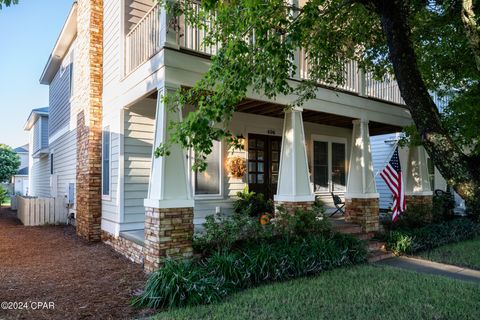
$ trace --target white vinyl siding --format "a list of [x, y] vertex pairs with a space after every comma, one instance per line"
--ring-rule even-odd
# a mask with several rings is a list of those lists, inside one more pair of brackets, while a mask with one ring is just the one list
[[50, 186], [50, 162], [48, 156], [42, 156], [42, 157], [34, 159], [31, 168], [31, 172], [30, 176], [31, 182], [32, 187], [30, 191], [30, 195], [40, 197], [51, 197]]
[[63, 63], [65, 67], [64, 73], [61, 72], [61, 67], [52, 81], [49, 87], [49, 135], [50, 137], [70, 123], [71, 112], [70, 99], [70, 83], [71, 77], [70, 73], [71, 69], [71, 58], [69, 54], [65, 58]]
[[54, 153], [54, 158], [53, 173], [55, 174], [57, 181], [57, 192], [56, 197], [65, 197], [68, 193], [68, 187], [69, 183], [74, 183], [76, 180], [77, 151], [76, 138], [77, 138], [76, 129], [73, 129], [52, 142], [50, 148]]
[[124, 222], [129, 224], [144, 223], [145, 210], [144, 201], [147, 197], [149, 180], [152, 158], [152, 153], [155, 123], [155, 109], [156, 101], [149, 99], [137, 108], [133, 108], [125, 111], [124, 128], [125, 135], [124, 142], [124, 157], [125, 163], [124, 172], [125, 176], [124, 203]]
[[121, 6], [123, 1], [117, 0], [104, 0], [104, 36], [103, 75], [104, 73], [103, 79], [104, 87], [106, 88], [113, 84], [114, 85], [120, 81], [122, 67], [120, 64], [122, 60], [123, 52], [121, 33], [122, 29], [121, 25], [122, 13]]
[[110, 198], [111, 180], [111, 136], [110, 127], [108, 126], [103, 129], [102, 144], [102, 196]]

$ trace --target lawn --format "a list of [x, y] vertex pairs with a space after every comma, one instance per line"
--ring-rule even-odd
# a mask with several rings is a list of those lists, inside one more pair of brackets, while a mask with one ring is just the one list
[[306, 278], [264, 286], [242, 292], [228, 298], [224, 303], [180, 309], [160, 313], [153, 319], [313, 319], [458, 319], [480, 319], [480, 305], [477, 300], [480, 295], [480, 285], [451, 279], [439, 276], [420, 274], [387, 267], [361, 265], [356, 267], [338, 269], [324, 273], [316, 277]]
[[477, 238], [443, 246], [432, 250], [419, 253], [419, 257], [429, 260], [444, 263], [480, 270], [480, 237]]

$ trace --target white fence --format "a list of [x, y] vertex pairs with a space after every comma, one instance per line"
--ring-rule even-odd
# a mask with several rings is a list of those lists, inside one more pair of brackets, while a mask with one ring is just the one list
[[63, 224], [67, 222], [68, 211], [66, 207], [66, 202], [64, 198], [33, 198], [17, 196], [17, 216], [25, 226], [38, 226], [48, 224]]

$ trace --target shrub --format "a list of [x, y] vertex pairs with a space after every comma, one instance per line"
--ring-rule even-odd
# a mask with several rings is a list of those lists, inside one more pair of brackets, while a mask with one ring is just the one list
[[134, 305], [155, 308], [161, 308], [212, 303], [220, 300], [229, 294], [242, 289], [270, 282], [291, 279], [297, 277], [316, 274], [322, 271], [362, 262], [366, 259], [367, 251], [363, 242], [348, 235], [335, 234], [329, 237], [321, 235], [311, 235], [304, 238], [278, 237], [252, 245], [252, 243], [243, 243], [233, 251], [218, 251], [207, 257], [195, 262], [175, 261], [168, 261], [163, 268], [151, 275], [147, 282], [145, 290], [142, 295], [133, 301]]
[[276, 221], [278, 221], [277, 231], [280, 233], [298, 236], [304, 236], [312, 234], [327, 234], [331, 233], [331, 225], [328, 219], [325, 218], [323, 214], [323, 210], [316, 208], [312, 210], [296, 210], [293, 215], [287, 213], [283, 207], [278, 207], [277, 210]]
[[433, 195], [433, 222], [438, 222], [447, 221], [453, 219], [453, 210], [455, 207], [455, 201], [451, 193], [442, 193], [444, 192]]
[[430, 223], [432, 219], [432, 206], [428, 205], [422, 205], [408, 204], [406, 211], [399, 216], [395, 222], [392, 222], [391, 214], [386, 214], [384, 219], [381, 220], [386, 230], [409, 229], [422, 227]]
[[273, 236], [273, 224], [261, 225], [257, 219], [246, 215], [236, 214], [229, 216], [219, 214], [207, 216], [204, 225], [204, 229], [202, 233], [194, 236], [193, 242], [194, 250], [206, 254], [216, 251], [223, 250], [230, 250], [237, 242], [248, 239], [252, 240], [269, 238]]
[[8, 190], [5, 188], [1, 186], [0, 187], [0, 208], [1, 206], [5, 201], [6, 203], [6, 201], [8, 197]]
[[331, 235], [331, 223], [324, 217], [320, 208], [313, 210], [297, 210], [294, 215], [287, 214], [284, 209], [279, 208], [277, 216], [270, 224], [265, 225], [261, 225], [258, 219], [242, 214], [235, 214], [231, 216], [227, 216], [219, 214], [215, 215], [207, 216], [203, 232], [194, 236], [193, 242], [195, 251], [206, 254], [221, 250], [225, 251], [230, 250], [241, 242], [251, 243], [270, 239], [274, 237], [284, 236], [295, 237], [302, 237], [313, 234], [320, 235]]
[[397, 253], [405, 253], [410, 254], [422, 250], [427, 250], [446, 244], [470, 239], [480, 234], [480, 225], [469, 219], [465, 218], [462, 218], [436, 224], [431, 224], [420, 228], [410, 229], [403, 229], [393, 230], [388, 233], [386, 241], [388, 249], [389, 249]]
[[274, 209], [273, 202], [265, 200], [264, 195], [253, 192], [248, 192], [248, 186], [241, 192], [237, 193], [238, 198], [233, 204], [234, 211], [239, 214], [242, 214], [253, 217], [258, 217], [264, 213], [273, 213]]

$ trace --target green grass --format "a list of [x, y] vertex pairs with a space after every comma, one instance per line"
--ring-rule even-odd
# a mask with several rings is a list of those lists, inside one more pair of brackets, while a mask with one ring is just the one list
[[477, 238], [443, 246], [432, 250], [419, 253], [419, 256], [425, 259], [438, 262], [460, 266], [480, 270], [480, 237]]
[[264, 286], [242, 292], [232, 296], [223, 303], [171, 310], [157, 314], [154, 319], [286, 319], [426, 319], [480, 319], [480, 304], [478, 300], [480, 293], [480, 285], [451, 279], [439, 276], [420, 274], [393, 268], [362, 265], [355, 267], [338, 269], [324, 273], [316, 277], [306, 278]]

